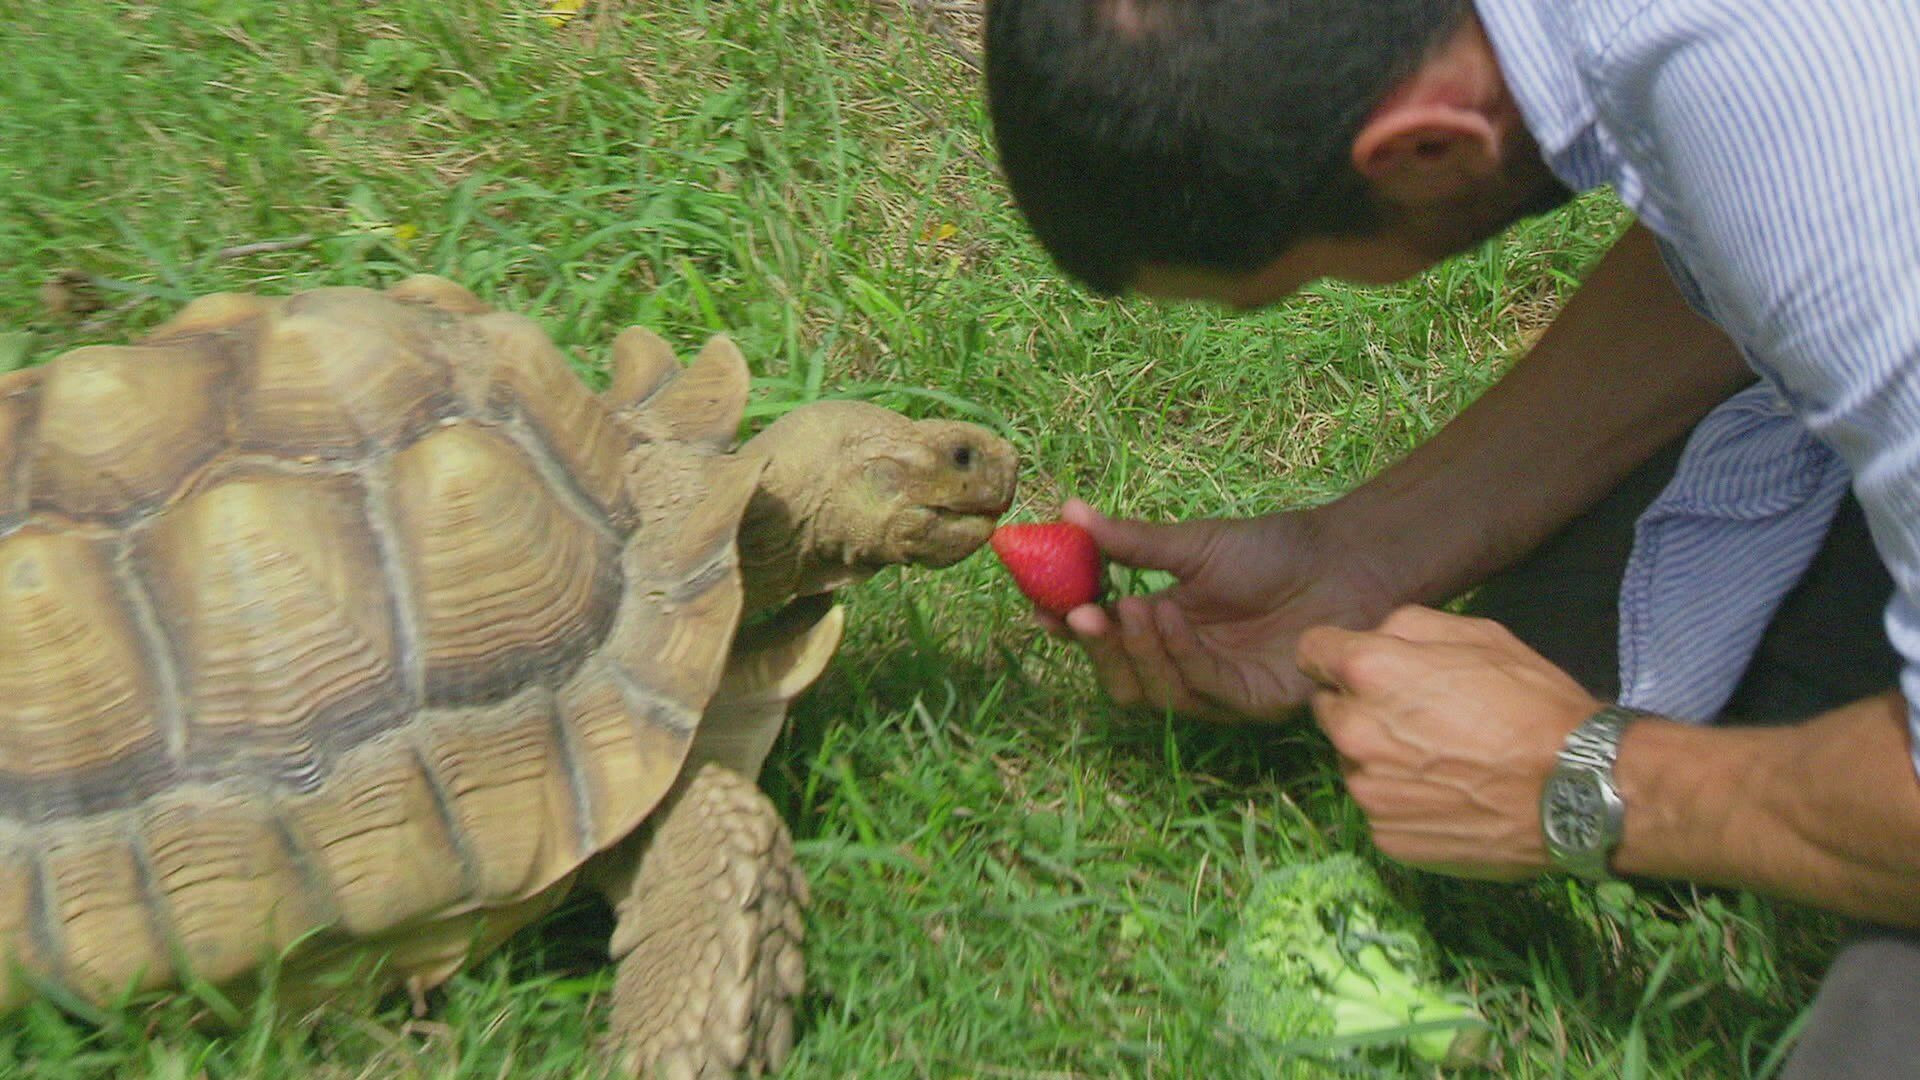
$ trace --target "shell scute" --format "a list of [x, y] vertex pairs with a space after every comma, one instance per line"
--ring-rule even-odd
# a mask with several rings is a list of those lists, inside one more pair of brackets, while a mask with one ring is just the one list
[[656, 500], [641, 511], [659, 535], [675, 537], [673, 544], [634, 542], [622, 554], [623, 572], [631, 585], [605, 648], [629, 698], [651, 721], [689, 730], [718, 684], [744, 602], [735, 539], [740, 518], [763, 467], [755, 460], [734, 458], [714, 459], [686, 455], [664, 446], [640, 448], [653, 464], [634, 473], [655, 480], [643, 489]]
[[121, 819], [110, 817], [84, 827], [69, 829], [41, 854], [52, 917], [63, 929], [67, 982], [91, 994], [110, 995], [133, 989], [148, 989], [169, 983], [175, 975], [147, 904], [140, 870]]
[[386, 289], [385, 296], [404, 303], [425, 305], [447, 313], [474, 315], [489, 312], [492, 308], [471, 291], [451, 280], [437, 275], [416, 274]]
[[78, 516], [121, 521], [167, 499], [190, 473], [218, 451], [224, 431], [228, 365], [222, 354], [181, 344], [98, 346], [74, 350], [46, 368], [40, 380], [35, 452], [29, 464], [33, 507]]
[[219, 985], [255, 967], [266, 953], [280, 954], [312, 929], [333, 920], [324, 898], [312, 892], [270, 817], [262, 815], [257, 793], [243, 790], [216, 792], [203, 789], [187, 794], [163, 796], [147, 809], [142, 835], [158, 903], [164, 906], [174, 948], [195, 976]]
[[389, 737], [363, 744], [349, 755], [323, 790], [286, 799], [282, 804], [290, 836], [320, 874], [339, 917], [338, 928], [354, 936], [365, 936], [456, 903], [468, 893], [456, 844], [446, 827], [434, 788], [405, 747]]
[[145, 340], [149, 343], [224, 331], [234, 331], [265, 316], [270, 316], [285, 303], [282, 299], [239, 293], [214, 293], [198, 297], [190, 301], [171, 317], [148, 333]]
[[688, 455], [676, 444], [636, 447], [629, 459], [629, 484], [648, 534], [672, 538], [671, 542], [643, 543], [626, 568], [639, 579], [670, 587], [700, 578], [716, 560], [726, 558], [735, 546], [740, 521], [764, 466], [761, 461], [744, 458], [716, 458]]
[[16, 377], [29, 372], [22, 372], [6, 377], [0, 377], [0, 535], [4, 533], [24, 518], [26, 511], [26, 485], [22, 481], [24, 458], [22, 451], [29, 436], [38, 379], [31, 382]]
[[33, 983], [28, 973], [46, 970], [47, 959], [33, 927], [37, 871], [32, 854], [23, 847], [0, 845], [0, 1011], [9, 1010], [25, 1002], [33, 993]]
[[693, 361], [624, 415], [629, 427], [648, 439], [699, 444], [718, 451], [736, 440], [750, 389], [750, 370], [740, 349], [726, 335], [715, 335], [703, 347]]
[[375, 448], [398, 446], [459, 409], [448, 368], [433, 356], [429, 332], [433, 322], [425, 311], [385, 299], [367, 290], [339, 289], [303, 294], [288, 301], [266, 330], [251, 363], [242, 368], [234, 439], [240, 447], [291, 458], [348, 459]]
[[488, 707], [429, 714], [417, 733], [422, 761], [443, 794], [456, 833], [465, 840], [473, 875], [472, 897], [490, 906], [529, 897], [576, 867], [587, 852], [578, 840], [583, 823], [577, 820], [576, 795], [554, 721], [555, 702], [551, 693], [537, 689]]
[[443, 427], [402, 452], [394, 460], [391, 493], [396, 532], [411, 574], [429, 704], [468, 704], [503, 699], [539, 676], [552, 674], [563, 680], [604, 636], [619, 603], [621, 589], [615, 545], [610, 535], [564, 505], [513, 441], [476, 423]]
[[494, 418], [523, 417], [546, 449], [564, 463], [567, 476], [614, 522], [624, 524], [632, 512], [625, 493], [623, 459], [629, 442], [603, 404], [571, 369], [565, 357], [535, 321], [513, 313], [495, 312], [472, 320], [489, 346], [473, 355], [488, 357], [486, 408]]
[[146, 645], [118, 589], [108, 554], [99, 543], [31, 526], [0, 540], [0, 656], [7, 660], [0, 664], [0, 815], [24, 820], [95, 810], [149, 794], [172, 778], [167, 728]]
[[742, 600], [733, 568], [729, 565], [672, 593], [635, 590], [624, 607], [605, 648], [607, 657], [617, 668], [628, 703], [641, 716], [672, 731], [690, 734], [718, 682], [731, 643], [728, 634], [715, 634], [715, 628], [729, 629], [739, 617]]
[[630, 327], [616, 336], [611, 348], [611, 379], [603, 398], [616, 410], [639, 406], [680, 370], [679, 362], [671, 346], [657, 334], [643, 327]]
[[350, 746], [403, 719], [417, 703], [402, 668], [395, 610], [379, 547], [363, 512], [365, 495], [354, 478], [238, 473], [185, 499], [137, 539], [135, 559], [177, 652], [189, 755], [201, 771], [228, 772], [236, 756], [252, 760], [254, 768], [298, 789], [320, 783], [329, 746]]
[[575, 759], [585, 791], [590, 821], [589, 841], [598, 845], [625, 834], [664, 797], [676, 777], [690, 741], [684, 718], [673, 724], [652, 721], [645, 711], [646, 701], [631, 701], [623, 694], [618, 680], [602, 661], [595, 660], [582, 670], [560, 695], [560, 713], [576, 751]]

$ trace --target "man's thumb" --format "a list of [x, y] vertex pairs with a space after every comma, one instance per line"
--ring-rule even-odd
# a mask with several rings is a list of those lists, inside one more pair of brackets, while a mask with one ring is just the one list
[[1204, 546], [1194, 524], [1154, 524], [1142, 521], [1107, 517], [1082, 499], [1074, 498], [1063, 504], [1061, 519], [1086, 529], [1093, 537], [1104, 555], [1113, 562], [1129, 567], [1168, 571], [1182, 580], [1197, 572]]

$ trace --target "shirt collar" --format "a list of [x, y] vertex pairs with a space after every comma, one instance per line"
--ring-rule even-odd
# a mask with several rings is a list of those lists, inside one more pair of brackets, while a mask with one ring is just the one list
[[1561, 182], [1576, 191], [1585, 191], [1610, 182], [1613, 162], [1594, 123], [1595, 104], [1582, 77], [1576, 54], [1578, 40], [1567, 24], [1570, 17], [1565, 0], [1475, 0], [1474, 6], [1493, 47], [1499, 66], [1529, 131], [1540, 148], [1546, 163]]

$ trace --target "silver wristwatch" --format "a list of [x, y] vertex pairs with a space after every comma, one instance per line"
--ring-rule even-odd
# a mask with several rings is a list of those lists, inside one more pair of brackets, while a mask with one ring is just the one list
[[1646, 713], [1619, 705], [1607, 705], [1569, 734], [1558, 756], [1556, 768], [1545, 783], [1540, 802], [1541, 821], [1547, 850], [1554, 867], [1591, 880], [1609, 880], [1608, 860], [1622, 835], [1625, 805], [1612, 779], [1622, 733], [1628, 723]]

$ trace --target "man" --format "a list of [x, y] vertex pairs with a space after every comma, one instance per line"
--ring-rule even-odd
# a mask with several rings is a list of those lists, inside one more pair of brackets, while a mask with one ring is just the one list
[[[1342, 499], [1309, 511], [1160, 525], [1108, 519], [1077, 500], [1064, 508], [1119, 562], [1170, 570], [1180, 582], [1163, 593], [1080, 608], [1050, 627], [1079, 641], [1116, 701], [1269, 718], [1307, 701], [1341, 756], [1347, 784], [1385, 854], [1435, 871], [1511, 880], [1546, 870], [1657, 876], [1754, 889], [1881, 925], [1845, 949], [1827, 976], [1789, 1076], [1906, 1076], [1920, 1057], [1920, 750], [1920, 130], [1920, 6], [1900, 0], [1225, 0], [989, 0], [988, 104], [1015, 201], [1061, 267], [1096, 290], [1270, 305], [1320, 276], [1374, 283], [1404, 278], [1580, 191], [1610, 184], [1640, 219], [1593, 271], [1554, 325], [1500, 383], [1413, 454]], [[1426, 608], [1480, 584], [1472, 619]]]

